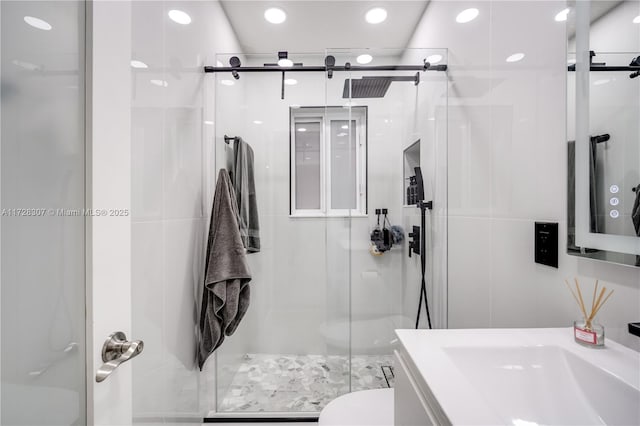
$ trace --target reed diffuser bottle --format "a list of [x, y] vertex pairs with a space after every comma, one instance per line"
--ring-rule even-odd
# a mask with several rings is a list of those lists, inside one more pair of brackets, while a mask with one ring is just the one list
[[597, 279], [594, 287], [591, 306], [589, 311], [587, 311], [578, 278], [574, 278], [576, 292], [566, 279], [565, 282], [574, 299], [578, 305], [582, 314], [582, 319], [574, 321], [574, 338], [576, 342], [582, 345], [590, 347], [600, 347], [604, 345], [604, 340], [605, 334], [603, 326], [596, 323], [595, 319], [596, 315], [612, 294], [613, 290], [606, 295], [607, 291], [606, 287], [602, 288], [598, 295], [598, 281]]

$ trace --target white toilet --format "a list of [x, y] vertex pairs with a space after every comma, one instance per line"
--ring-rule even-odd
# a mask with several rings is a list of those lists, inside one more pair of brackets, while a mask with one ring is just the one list
[[394, 390], [388, 389], [378, 389], [353, 392], [339, 397], [332, 401], [321, 411], [318, 422], [319, 426], [393, 426], [394, 422]]

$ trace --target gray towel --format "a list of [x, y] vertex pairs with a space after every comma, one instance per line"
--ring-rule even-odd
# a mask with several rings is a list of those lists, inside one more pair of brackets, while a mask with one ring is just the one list
[[241, 235], [244, 246], [249, 253], [260, 252], [259, 224], [254, 176], [254, 154], [252, 149], [248, 143], [237, 137], [234, 143], [234, 155], [232, 175], [238, 209], [238, 221]]
[[634, 203], [632, 209], [631, 217], [635, 230], [637, 236], [640, 237], [640, 184], [635, 189], [635, 194], [636, 194]]
[[209, 355], [224, 342], [224, 337], [233, 334], [249, 306], [251, 274], [249, 270], [237, 220], [237, 208], [234, 191], [227, 170], [221, 169], [218, 176], [213, 203], [205, 264], [205, 276], [199, 326], [198, 363], [201, 370]]
[[[567, 225], [568, 231], [568, 236], [567, 245], [569, 250], [580, 250], [575, 244], [575, 141], [568, 141], [568, 148], [568, 221]], [[590, 232], [598, 233], [602, 228], [602, 218], [598, 213], [598, 202], [601, 197], [598, 196], [597, 185], [597, 143], [591, 140], [589, 156], [590, 174], [589, 188], [590, 192]]]

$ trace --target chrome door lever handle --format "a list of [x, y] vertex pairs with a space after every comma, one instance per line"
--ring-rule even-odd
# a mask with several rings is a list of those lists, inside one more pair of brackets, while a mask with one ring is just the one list
[[113, 332], [108, 338], [103, 345], [102, 354], [102, 359], [105, 363], [98, 369], [96, 376], [96, 382], [102, 382], [119, 366], [123, 363], [135, 357], [141, 353], [144, 347], [144, 343], [140, 340], [132, 341], [127, 341], [126, 335], [122, 332]]

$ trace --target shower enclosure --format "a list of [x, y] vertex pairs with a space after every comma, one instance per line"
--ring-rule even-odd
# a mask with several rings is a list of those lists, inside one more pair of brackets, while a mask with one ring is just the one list
[[[426, 240], [426, 287], [433, 328], [446, 328], [446, 174], [448, 86], [446, 72], [447, 49], [336, 49], [312, 54], [285, 53], [219, 55], [213, 67], [236, 67], [209, 74], [205, 83], [205, 97], [216, 106], [204, 110], [207, 139], [213, 142], [207, 194], [210, 205], [217, 170], [228, 167], [233, 155], [234, 137], [240, 137], [253, 148], [255, 181], [260, 225], [261, 251], [247, 255], [252, 273], [250, 309], [237, 330], [217, 351], [204, 368], [204, 399], [212, 417], [314, 417], [329, 401], [347, 392], [393, 386], [394, 329], [415, 327], [420, 291], [421, 272], [419, 255], [409, 256], [408, 234], [420, 223], [420, 210], [407, 199], [407, 189], [417, 166], [423, 171], [425, 200], [433, 200], [433, 209], [428, 211], [424, 236]], [[378, 223], [382, 226], [399, 225], [403, 230], [404, 241], [397, 240], [387, 252], [372, 246], [371, 235]], [[278, 67], [277, 62], [288, 58], [294, 65], [289, 71]], [[386, 208], [388, 221], [375, 212]], [[324, 70], [335, 58], [335, 70]], [[424, 311], [419, 326], [426, 327]]]

